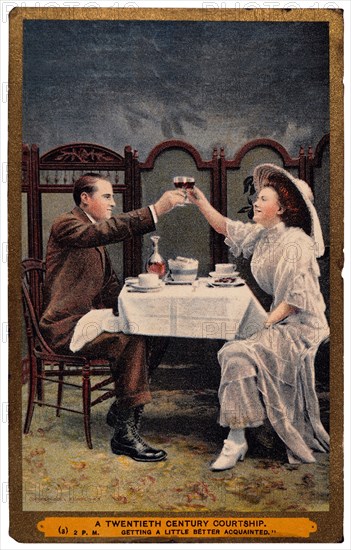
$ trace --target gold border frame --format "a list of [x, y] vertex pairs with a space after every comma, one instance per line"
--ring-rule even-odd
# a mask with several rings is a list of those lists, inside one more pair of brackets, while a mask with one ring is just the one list
[[[344, 162], [343, 105], [343, 10], [309, 9], [247, 9], [231, 8], [226, 9], [138, 8], [14, 8], [10, 14], [9, 125], [9, 202], [8, 207], [9, 229], [9, 359], [10, 447], [9, 451], [10, 467], [10, 536], [21, 542], [46, 542], [36, 527], [38, 521], [51, 514], [43, 512], [22, 512], [22, 476], [21, 457], [22, 424], [16, 420], [21, 417], [21, 331], [15, 328], [21, 326], [22, 313], [20, 280], [21, 230], [18, 213], [13, 206], [21, 203], [22, 117], [22, 39], [23, 21], [28, 19], [69, 20], [169, 20], [291, 22], [329, 22], [330, 54], [330, 102], [331, 154], [330, 177], [331, 192], [330, 205], [330, 235], [331, 257], [330, 261], [331, 337], [331, 354], [330, 421], [331, 427], [330, 480], [330, 512], [307, 513], [310, 519], [318, 524], [318, 533], [310, 539], [235, 539], [235, 543], [341, 542], [343, 535], [343, 456], [342, 452], [343, 436], [343, 355], [343, 281], [341, 275], [343, 264], [343, 226], [341, 219], [344, 210], [343, 193]], [[105, 543], [113, 540], [85, 538], [86, 542]], [[63, 539], [49, 539], [52, 543], [66, 541]], [[279, 514], [280, 517], [292, 517], [292, 514]], [[76, 516], [87, 516], [78, 512]], [[70, 513], [62, 513], [63, 518]], [[198, 541], [208, 542], [205, 538]]]

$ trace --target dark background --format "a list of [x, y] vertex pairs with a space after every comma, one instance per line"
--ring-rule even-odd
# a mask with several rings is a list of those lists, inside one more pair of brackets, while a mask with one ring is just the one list
[[231, 156], [246, 142], [257, 137], [269, 137], [281, 143], [295, 157], [300, 144], [315, 146], [323, 135], [329, 131], [329, 64], [328, 24], [307, 22], [287, 23], [273, 22], [135, 21], [33, 21], [24, 21], [23, 136], [23, 141], [38, 144], [42, 153], [61, 144], [79, 141], [95, 142], [121, 152], [127, 143], [138, 150], [143, 161], [153, 146], [166, 139], [183, 139], [197, 148], [204, 158], [209, 158], [215, 145], [225, 146], [227, 158]]

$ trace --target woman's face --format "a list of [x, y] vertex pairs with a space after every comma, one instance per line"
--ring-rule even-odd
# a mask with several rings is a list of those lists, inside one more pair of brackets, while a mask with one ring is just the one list
[[254, 203], [254, 221], [262, 225], [267, 228], [272, 227], [281, 221], [281, 216], [284, 210], [280, 205], [278, 195], [274, 189], [270, 187], [263, 187]]

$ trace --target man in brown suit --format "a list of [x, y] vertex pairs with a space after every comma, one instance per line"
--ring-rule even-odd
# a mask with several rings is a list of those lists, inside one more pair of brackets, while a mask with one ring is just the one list
[[[43, 314], [40, 323], [43, 333], [53, 350], [60, 353], [71, 353], [70, 346], [77, 323], [92, 310], [112, 309], [117, 315], [117, 298], [121, 288], [116, 275], [113, 270], [105, 245], [122, 241], [154, 230], [158, 218], [185, 200], [182, 190], [166, 191], [154, 205], [118, 215], [113, 215], [112, 210], [115, 205], [111, 183], [96, 174], [85, 174], [75, 182], [73, 194], [76, 206], [73, 210], [58, 217], [53, 224], [47, 248]], [[146, 360], [146, 339], [142, 336], [125, 334], [121, 332], [103, 332], [76, 352], [85, 356], [112, 359], [112, 369], [116, 390], [116, 401], [108, 412], [107, 422], [116, 428], [111, 443], [111, 449], [116, 454], [123, 454], [140, 461], [158, 461], [166, 458], [165, 451], [151, 448], [138, 434], [138, 422], [143, 406], [152, 400], [149, 385], [149, 370]]]

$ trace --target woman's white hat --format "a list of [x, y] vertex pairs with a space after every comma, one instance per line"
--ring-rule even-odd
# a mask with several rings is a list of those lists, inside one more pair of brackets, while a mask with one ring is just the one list
[[311, 237], [315, 244], [315, 254], [317, 258], [323, 256], [325, 250], [323, 237], [320, 222], [315, 208], [313, 204], [314, 199], [312, 191], [309, 185], [303, 180], [296, 178], [282, 167], [268, 163], [260, 164], [254, 169], [253, 176], [253, 182], [257, 193], [263, 188], [266, 177], [275, 172], [285, 175], [298, 190], [309, 211], [311, 219]]

